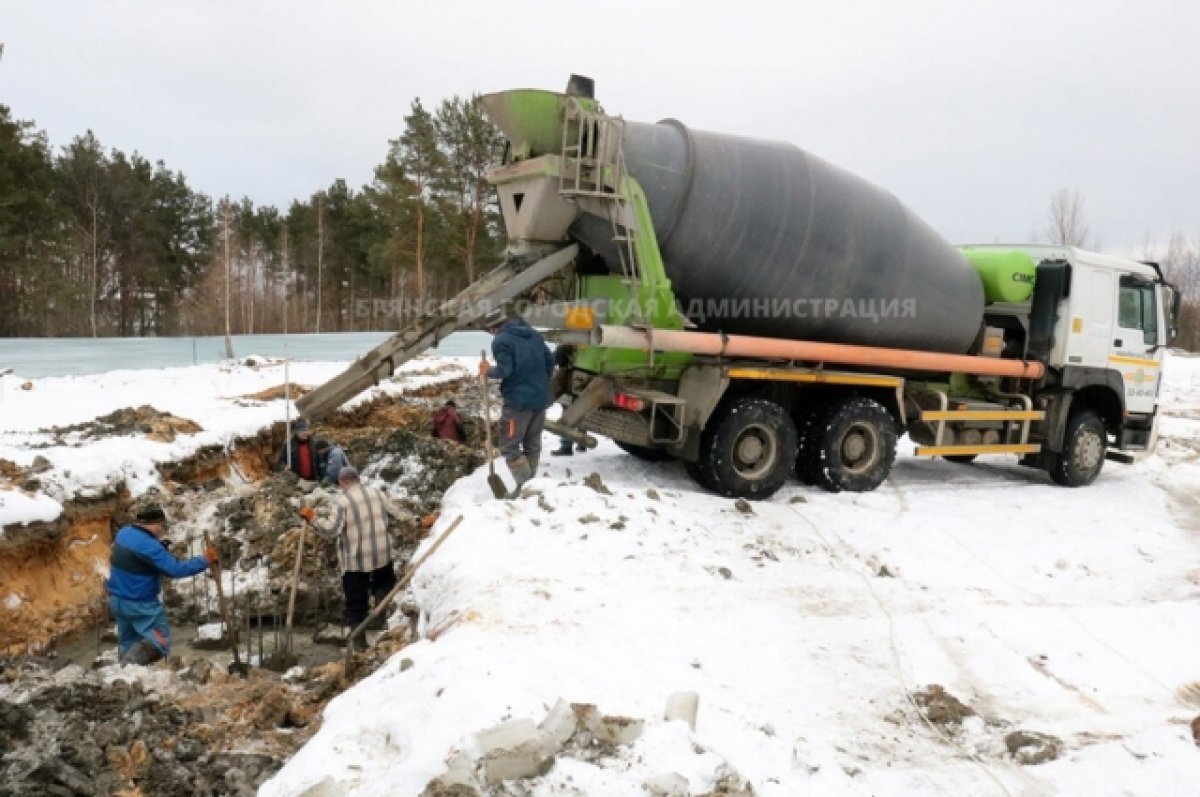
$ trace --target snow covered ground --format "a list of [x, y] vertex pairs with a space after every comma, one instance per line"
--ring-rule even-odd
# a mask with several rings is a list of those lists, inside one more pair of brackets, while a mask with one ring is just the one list
[[[540, 721], [559, 698], [648, 721], [640, 740], [591, 762], [562, 754], [547, 774], [525, 783], [531, 795], [643, 795], [647, 778], [672, 771], [686, 778], [691, 794], [707, 793], [727, 768], [742, 774], [758, 795], [851, 794], [1175, 795], [1197, 793], [1200, 757], [1187, 724], [1197, 713], [1186, 687], [1200, 680], [1200, 359], [1172, 355], [1164, 389], [1162, 435], [1157, 453], [1130, 467], [1109, 463], [1096, 486], [1074, 491], [1053, 487], [1044, 476], [1000, 457], [965, 466], [901, 456], [892, 478], [875, 493], [831, 495], [792, 483], [771, 500], [745, 508], [698, 490], [677, 464], [642, 464], [604, 441], [598, 450], [564, 460], [547, 457], [530, 496], [510, 503], [491, 499], [483, 468], [447, 493], [435, 538], [459, 515], [465, 519], [414, 580], [423, 637], [329, 706], [321, 732], [260, 792], [265, 796], [418, 795], [456, 751], [476, 748], [475, 734], [510, 719]], [[239, 398], [283, 383], [282, 364], [232, 364], [43, 379], [0, 378], [0, 456], [26, 468], [44, 456], [46, 495], [0, 489], [0, 524], [53, 518], [70, 497], [99, 493], [122, 478], [136, 495], [158, 481], [155, 465], [252, 433], [283, 418], [283, 403]], [[128, 435], [93, 439], [42, 431], [143, 404], [197, 422], [204, 431], [161, 442]], [[960, 723], [927, 724], [913, 702], [931, 683], [940, 685], [976, 712]], [[1056, 761], [1022, 766], [1009, 753], [1004, 738], [1016, 730], [1053, 735], [1064, 747]], [[668, 694], [693, 690], [701, 699], [696, 729], [661, 719]], [[379, 388], [390, 393], [447, 377], [440, 360], [410, 362], [404, 379]], [[345, 363], [303, 363], [291, 366], [293, 382], [316, 385], [344, 368]]]
[[[246, 396], [284, 384], [284, 361], [254, 356], [224, 363], [152, 370], [119, 370], [97, 375], [50, 377], [28, 380], [19, 375], [0, 376], [0, 457], [28, 469], [39, 456], [49, 461], [48, 469], [37, 474], [43, 491], [33, 494], [0, 487], [0, 537], [10, 524], [52, 520], [60, 515], [64, 501], [104, 494], [122, 480], [135, 498], [161, 480], [155, 464], [178, 461], [209, 445], [227, 446], [285, 418], [284, 400], [256, 401]], [[138, 435], [89, 436], [81, 431], [58, 435], [52, 428], [89, 422], [116, 410], [145, 405], [200, 424], [202, 432], [176, 435], [169, 443]], [[404, 365], [398, 376], [360, 395], [355, 402], [366, 401], [383, 393], [396, 393], [459, 375], [455, 359], [418, 358]], [[302, 362], [289, 364], [291, 382], [314, 387], [343, 371], [346, 362]]]
[[[644, 795], [647, 778], [672, 771], [687, 779], [690, 794], [708, 794], [725, 766], [743, 775], [759, 795], [833, 794], [1194, 795], [1200, 782], [1200, 756], [1187, 723], [1198, 713], [1183, 690], [1200, 677], [1200, 360], [1174, 355], [1168, 366], [1159, 452], [1131, 467], [1110, 463], [1094, 487], [1068, 491], [1003, 457], [966, 466], [901, 456], [892, 478], [875, 493], [830, 495], [794, 484], [749, 510], [697, 490], [679, 466], [643, 464], [604, 442], [596, 452], [545, 462], [529, 496], [510, 503], [491, 499], [483, 468], [447, 493], [436, 537], [460, 514], [465, 520], [414, 579], [423, 638], [329, 705], [320, 733], [260, 792], [264, 797], [418, 795], [457, 751], [476, 749], [475, 734], [507, 720], [540, 720], [559, 698], [648, 721], [639, 741], [593, 763], [561, 754], [551, 770], [514, 793], [537, 795]], [[913, 697], [935, 683], [975, 711], [960, 723], [929, 724], [916, 709]], [[1036, 765], [1017, 764], [1004, 739], [1015, 730], [1053, 735], [1063, 744], [1058, 759]], [[700, 695], [697, 729], [661, 720], [667, 695], [684, 689]], [[611, 496], [582, 482], [596, 472]]]

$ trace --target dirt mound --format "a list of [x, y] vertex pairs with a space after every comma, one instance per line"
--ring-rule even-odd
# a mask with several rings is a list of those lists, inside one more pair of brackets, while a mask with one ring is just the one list
[[913, 694], [914, 703], [922, 710], [929, 722], [942, 727], [953, 726], [958, 727], [966, 717], [973, 716], [976, 712], [938, 684], [931, 684]]
[[[302, 677], [302, 684], [284, 684], [272, 673], [256, 670], [248, 681], [193, 666], [178, 675], [156, 670], [154, 680], [163, 685], [155, 692], [119, 677], [105, 685], [104, 671], [87, 672], [78, 667], [54, 675], [34, 664], [25, 665], [21, 683], [34, 685], [20, 700], [0, 700], [0, 780], [0, 794], [44, 795], [130, 795], [134, 794], [251, 795], [311, 734], [310, 724], [336, 690], [340, 672], [317, 670]], [[147, 671], [133, 668], [123, 671], [136, 677]]]
[[18, 485], [24, 482], [25, 478], [25, 470], [15, 463], [5, 459], [0, 458], [0, 484], [7, 483]]
[[298, 384], [287, 385], [281, 384], [255, 393], [245, 394], [239, 398], [264, 402], [283, 399], [288, 395], [294, 400], [311, 392], [312, 387]]
[[366, 462], [362, 472], [368, 476], [376, 476], [391, 485], [394, 491], [404, 494], [417, 513], [422, 514], [436, 510], [445, 491], [458, 479], [482, 465], [484, 458], [478, 450], [464, 445], [399, 429], [378, 440], [358, 439], [346, 450], [352, 462]]
[[149, 405], [142, 405], [136, 408], [123, 408], [90, 421], [63, 427], [55, 427], [41, 430], [53, 434], [57, 444], [64, 444], [64, 438], [72, 434], [87, 439], [95, 439], [117, 436], [141, 434], [152, 440], [171, 443], [178, 434], [194, 434], [203, 430], [201, 426], [193, 421], [162, 412]]

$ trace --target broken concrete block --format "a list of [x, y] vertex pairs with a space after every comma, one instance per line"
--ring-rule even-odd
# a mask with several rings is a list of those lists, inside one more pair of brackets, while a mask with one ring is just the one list
[[726, 797], [754, 797], [755, 793], [752, 785], [739, 773], [727, 764], [721, 763], [714, 772], [714, 783], [711, 795], [722, 795]]
[[665, 721], [673, 721], [680, 720], [685, 722], [691, 730], [695, 732], [695, 726], [698, 710], [699, 695], [695, 692], [676, 692], [668, 696], [664, 716]]
[[570, 704], [579, 723], [598, 742], [611, 745], [631, 745], [641, 736], [644, 729], [644, 720], [618, 716], [601, 715], [594, 704]]
[[560, 698], [552, 708], [540, 725], [540, 729], [544, 731], [557, 747], [561, 748], [575, 733], [578, 727], [576, 716], [570, 704], [566, 701]]
[[690, 792], [688, 780], [675, 772], [655, 775], [643, 782], [643, 788], [650, 797], [688, 797]]
[[485, 778], [489, 785], [503, 781], [538, 776], [548, 771], [552, 765], [559, 748], [548, 735], [527, 718], [511, 721], [477, 733], [476, 737], [482, 754]]
[[447, 771], [429, 782], [421, 793], [421, 797], [478, 797], [482, 794], [474, 772], [474, 762], [466, 753], [459, 751], [447, 761]]

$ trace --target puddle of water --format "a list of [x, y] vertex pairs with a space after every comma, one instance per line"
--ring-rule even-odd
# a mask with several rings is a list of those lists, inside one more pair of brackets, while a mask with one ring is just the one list
[[[99, 657], [107, 652], [115, 654], [116, 646], [115, 627], [101, 626], [82, 631], [57, 641], [52, 654], [60, 667], [74, 664], [87, 668]], [[344, 658], [344, 648], [341, 644], [313, 643], [314, 628], [310, 626], [295, 626], [293, 630], [291, 652], [296, 659], [295, 665], [310, 668]], [[188, 662], [205, 658], [223, 670], [234, 661], [230, 649], [216, 650], [194, 646], [198, 629], [194, 626], [172, 624], [172, 656]], [[276, 634], [275, 629], [267, 627], [262, 630], [261, 639], [258, 628], [252, 629], [250, 643], [251, 651], [248, 659], [244, 631], [239, 636], [239, 656], [243, 662], [249, 661], [252, 666], [259, 666], [262, 660], [270, 661], [275, 653], [284, 647], [283, 628]]]

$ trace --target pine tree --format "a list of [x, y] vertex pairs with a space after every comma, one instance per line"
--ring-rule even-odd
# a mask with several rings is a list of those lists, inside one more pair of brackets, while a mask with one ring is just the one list
[[503, 138], [498, 129], [483, 115], [478, 103], [478, 94], [467, 100], [457, 96], [442, 102], [435, 119], [438, 135], [447, 158], [449, 194], [452, 199], [455, 234], [450, 240], [452, 248], [463, 260], [468, 284], [475, 281], [479, 260], [491, 260], [496, 250], [490, 231], [498, 225], [499, 213], [495, 194], [487, 180], [488, 173], [501, 154]]

